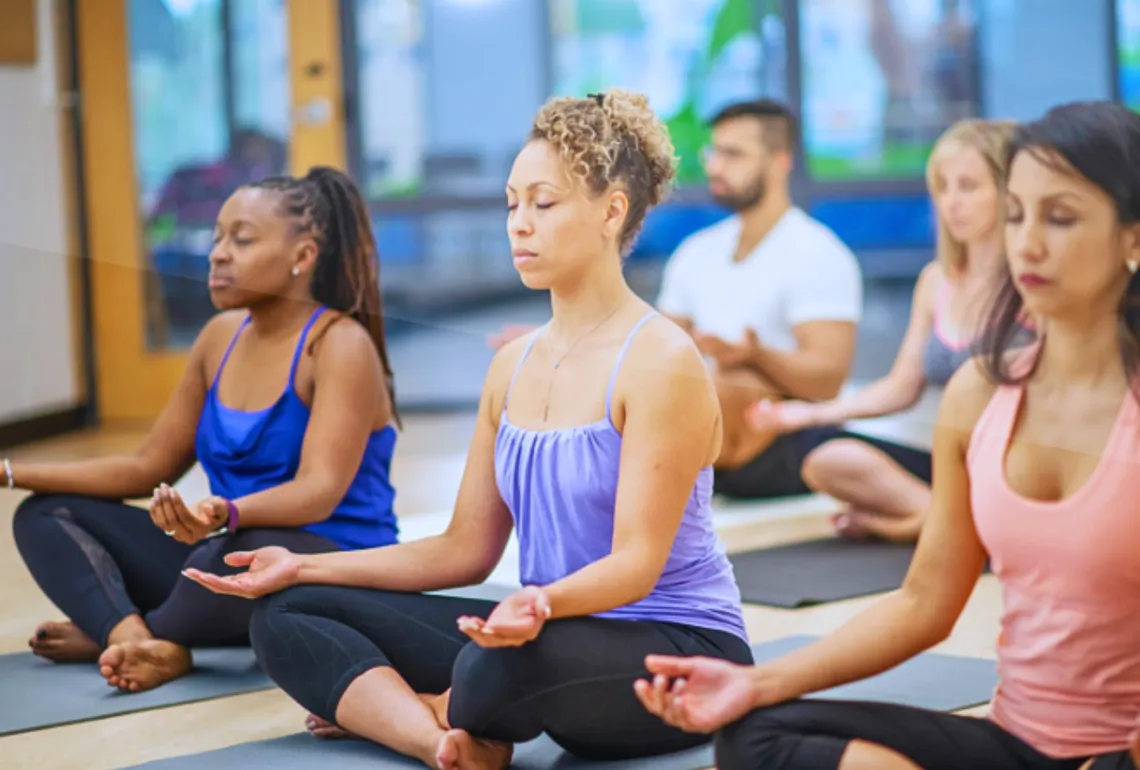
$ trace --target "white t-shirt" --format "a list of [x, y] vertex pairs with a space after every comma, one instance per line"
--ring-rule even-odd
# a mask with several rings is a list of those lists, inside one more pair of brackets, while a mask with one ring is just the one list
[[862, 273], [856, 257], [834, 232], [796, 207], [790, 208], [744, 261], [733, 261], [742, 225], [737, 215], [690, 235], [679, 246], [666, 265], [656, 308], [669, 315], [691, 319], [697, 331], [712, 334], [733, 343], [742, 340], [746, 328], [753, 328], [762, 344], [780, 350], [796, 349], [793, 327], [809, 321], [859, 321], [862, 313]]

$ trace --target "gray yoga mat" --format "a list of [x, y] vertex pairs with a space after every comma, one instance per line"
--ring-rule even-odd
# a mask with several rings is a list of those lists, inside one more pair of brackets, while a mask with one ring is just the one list
[[[273, 740], [241, 744], [209, 752], [155, 761], [136, 766], [134, 770], [242, 770], [264, 767], [286, 770], [333, 767], [337, 770], [399, 770], [424, 767], [420, 763], [372, 743], [356, 740], [319, 740], [302, 733]], [[926, 653], [880, 676], [811, 696], [892, 702], [946, 711], [958, 710], [988, 702], [997, 682], [994, 662]], [[713, 750], [710, 744], [686, 751], [662, 756], [611, 762], [589, 762], [567, 754], [545, 736], [516, 748], [513, 768], [520, 770], [700, 770], [714, 766]], [[757, 661], [769, 660], [814, 641], [817, 637], [793, 636], [752, 646]]]
[[[146, 692], [124, 693], [109, 686], [94, 663], [58, 664], [45, 661], [28, 652], [0, 656], [0, 736], [269, 689], [275, 686], [261, 671], [250, 648], [196, 649], [194, 655], [195, 670], [189, 675]], [[508, 586], [485, 584], [435, 592], [439, 595], [499, 601], [515, 590]]]
[[899, 544], [875, 540], [855, 541], [839, 537], [821, 539], [729, 555], [744, 602], [792, 609], [895, 590], [902, 584], [915, 551], [914, 544]]
[[94, 663], [57, 664], [45, 661], [28, 652], [0, 656], [0, 736], [33, 730], [268, 689], [275, 686], [261, 671], [251, 650], [247, 648], [201, 649], [194, 652], [194, 671], [184, 677], [149, 691], [125, 693], [109, 686]]

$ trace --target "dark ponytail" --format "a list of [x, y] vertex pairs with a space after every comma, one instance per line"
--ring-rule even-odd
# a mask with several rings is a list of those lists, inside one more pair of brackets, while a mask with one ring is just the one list
[[[276, 177], [251, 185], [282, 191], [285, 214], [299, 221], [299, 230], [314, 235], [319, 249], [312, 281], [312, 295], [316, 301], [355, 320], [367, 329], [381, 360], [394, 418], [398, 426], [402, 426], [396, 406], [394, 377], [387, 350], [379, 276], [378, 252], [367, 205], [355, 183], [342, 171], [324, 166], [311, 168], [304, 178]], [[320, 340], [318, 334], [311, 344]]]

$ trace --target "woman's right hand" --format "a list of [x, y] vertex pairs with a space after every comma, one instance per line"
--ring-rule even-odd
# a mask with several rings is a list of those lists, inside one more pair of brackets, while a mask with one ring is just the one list
[[792, 400], [786, 401], [773, 401], [765, 399], [758, 402], [748, 410], [747, 419], [754, 430], [761, 432], [783, 434], [795, 432], [825, 422], [820, 404]]
[[652, 681], [643, 679], [635, 682], [635, 693], [646, 709], [667, 723], [688, 732], [710, 734], [741, 718], [757, 707], [776, 702], [771, 697], [763, 697], [758, 668], [706, 657], [679, 657], [651, 655], [646, 658], [646, 668], [653, 677]]
[[270, 546], [253, 551], [229, 553], [224, 559], [227, 564], [234, 567], [248, 567], [246, 572], [225, 576], [220, 576], [191, 568], [184, 570], [184, 575], [214, 592], [252, 599], [281, 591], [295, 584], [299, 573], [300, 561], [298, 556], [279, 546]]

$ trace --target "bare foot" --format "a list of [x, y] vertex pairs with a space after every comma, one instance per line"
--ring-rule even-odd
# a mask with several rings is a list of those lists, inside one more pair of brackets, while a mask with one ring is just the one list
[[188, 673], [191, 667], [191, 656], [189, 650], [172, 642], [161, 640], [151, 639], [137, 642], [126, 642], [109, 646], [99, 658], [100, 671], [109, 684], [126, 692], [135, 692], [151, 689]]
[[311, 714], [306, 718], [306, 728], [313, 737], [330, 740], [345, 739], [355, 739], [359, 737], [315, 715]]
[[38, 656], [56, 662], [93, 662], [99, 659], [102, 648], [81, 630], [71, 622], [45, 622], [38, 627], [29, 642], [30, 649]]
[[449, 730], [441, 740], [436, 755], [437, 767], [441, 770], [505, 770], [509, 765], [513, 756], [513, 745], [494, 741], [475, 739], [463, 730]]
[[865, 540], [875, 538], [898, 543], [912, 543], [916, 541], [920, 533], [923, 521], [921, 515], [895, 516], [860, 508], [850, 507], [830, 519], [838, 535], [853, 540]]

